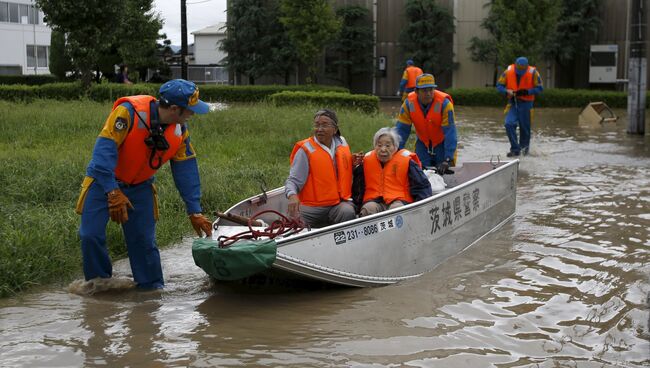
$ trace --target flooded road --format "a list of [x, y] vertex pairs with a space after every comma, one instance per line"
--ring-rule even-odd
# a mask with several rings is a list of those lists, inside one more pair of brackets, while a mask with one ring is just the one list
[[[162, 253], [167, 288], [161, 292], [128, 291], [83, 297], [68, 293], [60, 286], [0, 301], [0, 367], [136, 366], [141, 367], [311, 366], [400, 367], [650, 367], [649, 299], [650, 287], [650, 133], [644, 137], [627, 135], [625, 119], [603, 127], [579, 127], [577, 121], [578, 109], [537, 109], [530, 155], [521, 159], [516, 214], [512, 221], [425, 276], [395, 285], [370, 289], [347, 288], [311, 291], [271, 290], [258, 287], [216, 288], [191, 260], [191, 239]], [[491, 156], [504, 158], [508, 148], [500, 108], [456, 108], [460, 135], [459, 161], [489, 160]], [[128, 261], [115, 264], [117, 274], [129, 275]]]

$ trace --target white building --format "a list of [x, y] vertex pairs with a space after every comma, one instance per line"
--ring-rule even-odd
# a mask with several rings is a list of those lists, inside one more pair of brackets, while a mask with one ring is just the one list
[[51, 30], [43, 21], [43, 13], [36, 6], [34, 0], [12, 0], [8, 1], [0, 1], [0, 75], [43, 74], [50, 74], [49, 67], [49, 53]]
[[203, 65], [222, 65], [227, 54], [223, 51], [219, 49], [221, 41], [226, 38], [226, 22], [221, 22], [191, 33], [194, 37], [194, 64]]

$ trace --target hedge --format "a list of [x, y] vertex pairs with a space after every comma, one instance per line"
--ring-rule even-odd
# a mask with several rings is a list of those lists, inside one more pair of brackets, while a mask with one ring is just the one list
[[13, 85], [17, 84], [28, 85], [40, 85], [48, 83], [53, 83], [57, 82], [57, 77], [50, 74], [44, 75], [0, 75], [0, 85]]
[[[0, 100], [29, 101], [38, 98], [44, 98], [62, 100], [78, 99], [86, 96], [93, 101], [113, 101], [118, 98], [124, 96], [143, 94], [156, 95], [160, 85], [144, 83], [130, 85], [113, 83], [93, 84], [85, 94], [80, 82], [54, 83], [37, 86], [15, 85], [0, 85]], [[226, 102], [256, 102], [264, 100], [274, 93], [285, 91], [323, 91], [343, 93], [348, 94], [349, 90], [343, 87], [315, 85], [288, 85], [239, 86], [221, 85], [200, 85], [200, 98], [205, 101]]]
[[[616, 108], [627, 108], [627, 93], [618, 91], [591, 90], [569, 89], [545, 89], [540, 95], [536, 96], [535, 103], [535, 107], [585, 107], [589, 102], [604, 101], [609, 107]], [[462, 88], [452, 89], [444, 91], [451, 95], [455, 105], [462, 106], [505, 106], [506, 100], [504, 96], [496, 92], [495, 88], [474, 88], [470, 89]], [[650, 107], [650, 95], [646, 95], [646, 108]]]
[[270, 102], [277, 106], [294, 105], [301, 105], [310, 104], [325, 107], [336, 107], [351, 108], [370, 113], [376, 113], [379, 109], [379, 98], [376, 96], [335, 92], [320, 92], [284, 91], [271, 95], [269, 98]]

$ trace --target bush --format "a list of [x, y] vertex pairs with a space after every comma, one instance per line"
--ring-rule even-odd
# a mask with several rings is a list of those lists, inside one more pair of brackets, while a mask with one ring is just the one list
[[81, 98], [84, 94], [81, 82], [71, 82], [67, 83], [55, 83], [45, 84], [35, 88], [40, 98], [62, 100], [73, 100]]
[[156, 96], [160, 85], [154, 84], [132, 84], [132, 85], [116, 83], [104, 83], [100, 84], [92, 84], [88, 92], [89, 99], [96, 101], [113, 101], [121, 97], [125, 96], [138, 95], [143, 94]]
[[304, 92], [284, 91], [270, 95], [269, 100], [276, 106], [283, 106], [290, 105], [297, 106], [309, 104], [324, 107], [334, 107], [355, 109], [369, 113], [376, 113], [379, 109], [379, 98], [376, 96], [335, 92]]
[[[627, 93], [616, 91], [565, 89], [545, 89], [541, 95], [535, 97], [535, 107], [585, 107], [589, 102], [601, 101], [605, 102], [609, 107], [616, 108], [625, 108], [627, 105]], [[495, 88], [474, 88], [470, 89], [462, 88], [450, 89], [445, 91], [451, 95], [455, 105], [464, 106], [502, 106], [506, 104], [506, 100], [504, 96], [496, 92]], [[649, 94], [646, 99], [646, 107], [650, 106], [649, 100], [650, 96]]]
[[254, 102], [263, 101], [273, 94], [284, 91], [326, 91], [344, 93], [349, 93], [348, 89], [342, 87], [317, 85], [257, 85], [234, 86], [226, 85], [200, 85], [200, 98], [205, 101], [224, 102]]
[[0, 75], [0, 85], [13, 85], [17, 84], [28, 85], [40, 85], [48, 83], [53, 83], [57, 81], [57, 77], [53, 75], [50, 74], [46, 75]]
[[38, 97], [37, 90], [38, 87], [23, 85], [0, 85], [0, 100], [17, 101], [29, 102]]

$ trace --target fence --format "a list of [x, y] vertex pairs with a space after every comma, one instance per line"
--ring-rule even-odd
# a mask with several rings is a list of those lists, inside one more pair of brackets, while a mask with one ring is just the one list
[[[207, 84], [228, 84], [228, 71], [226, 67], [212, 66], [196, 66], [188, 65], [188, 77], [187, 79], [196, 83]], [[181, 78], [181, 66], [170, 66], [172, 73], [172, 78], [174, 79]], [[156, 71], [149, 69], [147, 72], [147, 80], [151, 79]]]

